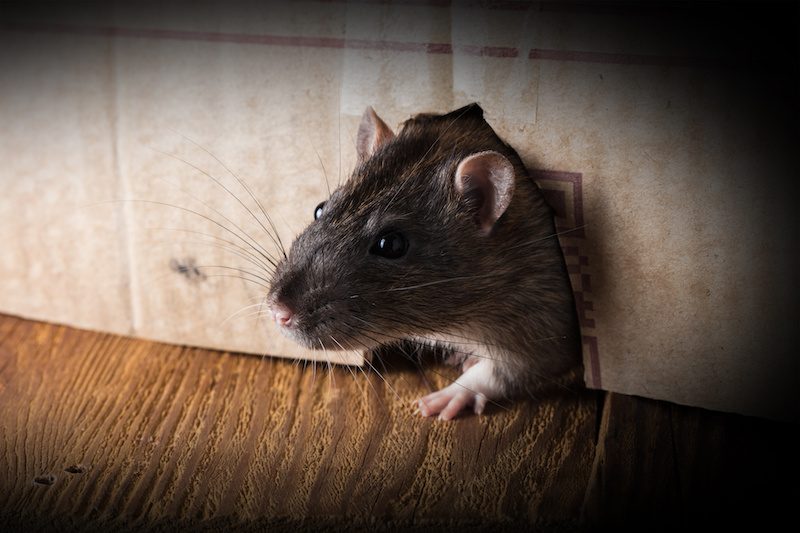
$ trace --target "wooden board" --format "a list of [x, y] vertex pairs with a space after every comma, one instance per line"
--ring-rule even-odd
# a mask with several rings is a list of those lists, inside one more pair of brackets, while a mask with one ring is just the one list
[[682, 526], [699, 518], [717, 517], [733, 501], [769, 502], [773, 518], [796, 489], [774, 488], [796, 479], [798, 460], [788, 444], [797, 427], [595, 391], [565, 391], [546, 398], [490, 408], [483, 417], [467, 416], [448, 423], [418, 417], [409, 403], [421, 393], [452, 378], [451, 369], [428, 365], [421, 370], [401, 357], [388, 355], [374, 370], [313, 365], [154, 343], [0, 315], [0, 529], [5, 531], [168, 530], [190, 527], [193, 531], [242, 530], [358, 530], [475, 531], [528, 528], [545, 531], [570, 531], [594, 525], [656, 523]]
[[635, 529], [646, 523], [649, 530], [674, 531], [701, 525], [715, 528], [754, 526], [760, 530], [776, 530], [784, 527], [800, 496], [797, 486], [800, 464], [796, 443], [797, 425], [775, 423], [761, 419], [680, 406], [664, 402], [610, 393], [604, 407], [597, 445], [596, 460], [584, 509], [586, 523], [622, 530]]

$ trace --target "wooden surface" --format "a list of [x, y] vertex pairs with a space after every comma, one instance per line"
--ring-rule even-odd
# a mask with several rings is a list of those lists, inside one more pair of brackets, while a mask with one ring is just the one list
[[453, 375], [438, 366], [419, 367], [393, 355], [378, 372], [304, 365], [287, 361], [172, 346], [0, 316], [0, 531], [118, 531], [338, 530], [483, 531], [508, 530], [569, 531], [609, 526], [673, 530], [700, 523], [775, 525], [788, 518], [798, 499], [797, 426], [593, 391], [567, 391], [539, 400], [492, 408], [482, 417], [469, 416], [447, 423], [415, 416], [409, 403], [422, 392], [446, 382]]

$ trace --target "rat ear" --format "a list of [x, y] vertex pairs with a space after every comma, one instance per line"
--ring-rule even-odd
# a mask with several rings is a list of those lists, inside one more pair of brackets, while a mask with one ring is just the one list
[[514, 168], [510, 161], [500, 153], [492, 151], [487, 151], [468, 156], [460, 162], [456, 171], [454, 184], [457, 191], [461, 196], [469, 199], [477, 209], [477, 222], [483, 234], [488, 236], [495, 223], [506, 210], [513, 196], [514, 182]]
[[357, 140], [357, 153], [359, 161], [365, 160], [382, 144], [390, 140], [394, 137], [394, 133], [376, 113], [370, 105], [365, 111], [358, 129]]

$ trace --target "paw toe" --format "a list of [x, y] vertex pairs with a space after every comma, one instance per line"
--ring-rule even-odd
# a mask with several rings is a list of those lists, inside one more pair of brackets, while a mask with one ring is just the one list
[[417, 411], [424, 416], [430, 416], [438, 414], [440, 419], [445, 420], [450, 420], [460, 412], [472, 406], [473, 410], [477, 415], [483, 412], [488, 399], [485, 395], [467, 390], [460, 387], [454, 388], [451, 386], [418, 399], [414, 402], [418, 407]]

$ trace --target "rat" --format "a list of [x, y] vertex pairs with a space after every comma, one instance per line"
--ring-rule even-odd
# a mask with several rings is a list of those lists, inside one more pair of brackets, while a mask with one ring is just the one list
[[416, 400], [417, 412], [447, 420], [469, 409], [480, 415], [489, 401], [513, 400], [566, 373], [577, 364], [580, 352], [579, 329], [572, 291], [550, 208], [516, 152], [501, 140], [485, 120], [480, 105], [473, 104], [443, 115], [419, 114], [406, 121], [395, 134], [370, 106], [363, 115], [356, 139], [358, 162], [350, 178], [314, 209], [314, 220], [296, 239], [274, 273], [267, 299], [270, 316], [285, 336], [311, 349], [372, 349], [406, 340], [444, 347], [450, 354], [446, 362], [461, 366], [462, 373], [452, 384]]

